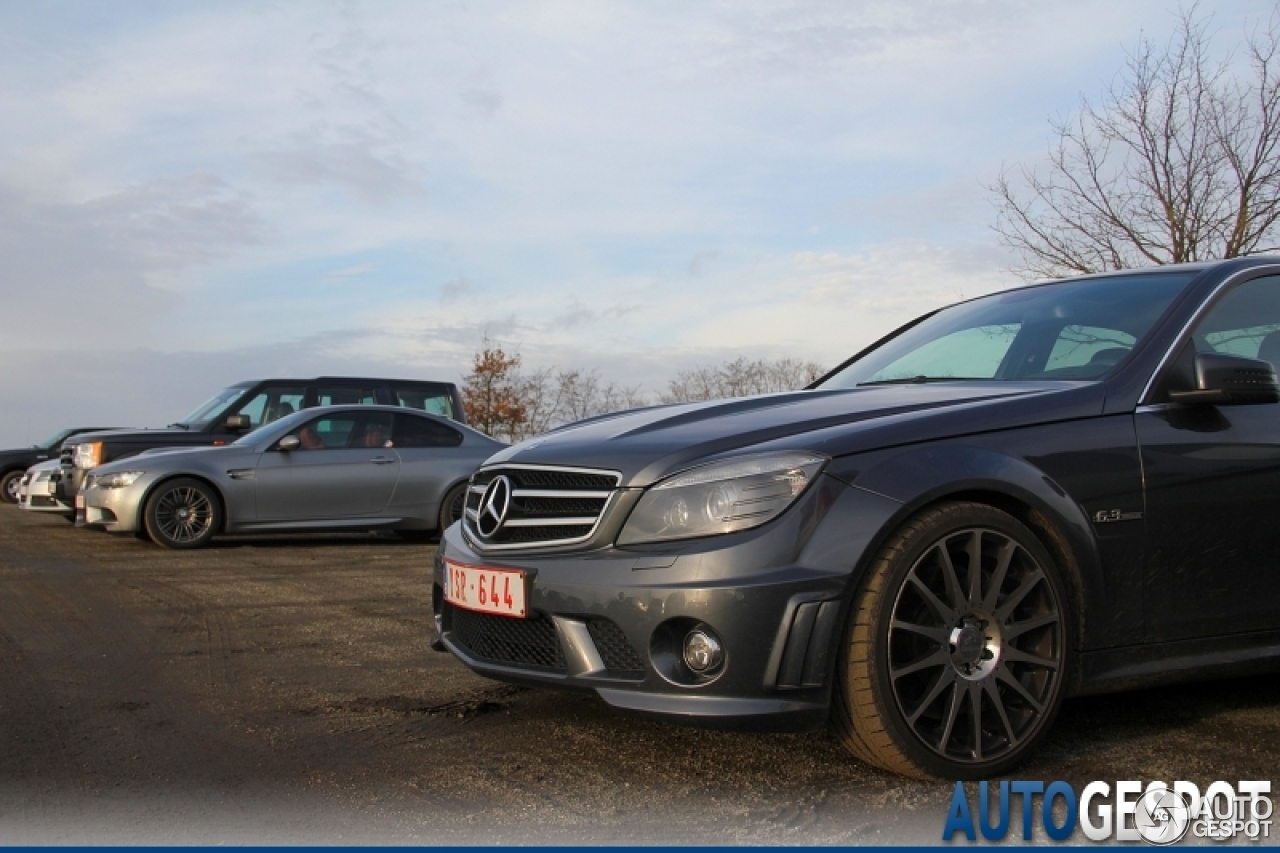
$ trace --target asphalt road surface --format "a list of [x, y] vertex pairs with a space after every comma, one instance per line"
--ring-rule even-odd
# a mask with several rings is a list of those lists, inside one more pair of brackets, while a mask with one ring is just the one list
[[[64, 519], [0, 508], [0, 844], [278, 843], [336, 844], [585, 843], [800, 844], [935, 843], [941, 838], [952, 786], [904, 780], [860, 764], [827, 735], [771, 735], [712, 732], [628, 719], [591, 696], [509, 687], [476, 676], [427, 646], [432, 547], [379, 537], [235, 538], [194, 553], [170, 552], [141, 541], [76, 529]], [[1280, 680], [1272, 676], [1069, 701], [1043, 751], [1016, 778], [1043, 780], [1189, 779], [1204, 787], [1213, 780], [1268, 779], [1280, 790]]]

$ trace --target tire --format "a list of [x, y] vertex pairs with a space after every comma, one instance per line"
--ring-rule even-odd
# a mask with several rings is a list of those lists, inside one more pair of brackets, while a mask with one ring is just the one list
[[[1060, 574], [1047, 550], [1031, 531], [1008, 514], [985, 504], [954, 502], [927, 509], [897, 530], [879, 553], [854, 601], [838, 666], [831, 724], [848, 750], [866, 762], [907, 776], [949, 780], [999, 777], [1030, 755], [1051, 725], [1060, 704], [1070, 665], [1070, 615]], [[969, 572], [976, 552], [979, 573]]]
[[222, 527], [222, 511], [219, 497], [212, 487], [201, 481], [189, 478], [177, 478], [161, 483], [148, 498], [144, 510], [144, 524], [147, 534], [156, 544], [173, 549], [191, 549], [205, 546]]
[[0, 475], [0, 501], [5, 503], [18, 504], [18, 491], [21, 480], [25, 472], [24, 470], [12, 470]]
[[441, 503], [437, 521], [437, 533], [442, 536], [446, 529], [461, 518], [463, 513], [468, 484], [464, 482], [456, 485], [447, 492]]

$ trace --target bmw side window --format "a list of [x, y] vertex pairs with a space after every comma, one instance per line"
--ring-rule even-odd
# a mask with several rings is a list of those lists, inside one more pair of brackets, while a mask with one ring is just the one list
[[341, 449], [347, 447], [350, 440], [357, 431], [358, 416], [345, 414], [318, 418], [309, 422], [298, 431], [298, 435], [302, 450], [318, 450]]
[[391, 414], [378, 412], [365, 414], [359, 417], [349, 437], [348, 447], [383, 448], [390, 448], [395, 446]]
[[455, 447], [462, 443], [463, 437], [460, 433], [444, 425], [425, 418], [397, 414], [395, 418], [395, 446], [402, 448]]
[[1243, 283], [1225, 294], [1198, 323], [1193, 336], [1197, 352], [1220, 353], [1264, 360], [1276, 365], [1280, 362], [1280, 276], [1268, 276]]

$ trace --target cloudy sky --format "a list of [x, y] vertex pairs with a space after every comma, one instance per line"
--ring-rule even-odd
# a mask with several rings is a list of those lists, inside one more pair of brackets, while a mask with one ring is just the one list
[[[238, 379], [342, 373], [459, 380], [486, 334], [535, 366], [594, 367], [603, 378], [656, 393], [676, 371], [736, 357], [801, 357], [830, 365], [897, 324], [935, 305], [1013, 285], [1010, 258], [994, 239], [988, 185], [1005, 165], [1037, 161], [1046, 151], [1049, 117], [1066, 115], [1115, 75], [1140, 33], [1162, 42], [1174, 26], [1171, 0], [851, 0], [847, 2], [183, 2], [0, 2], [0, 446], [30, 443], [57, 428], [83, 422], [155, 427], [177, 419], [224, 385]], [[1256, 0], [1204, 3], [1224, 49], [1274, 7]]]

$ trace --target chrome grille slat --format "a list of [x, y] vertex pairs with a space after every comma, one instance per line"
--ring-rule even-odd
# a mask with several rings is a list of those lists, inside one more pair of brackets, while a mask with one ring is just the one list
[[564, 526], [577, 525], [575, 526], [593, 525], [598, 517], [568, 517], [564, 518], [554, 517], [547, 518], [521, 519], [514, 519], [506, 521], [504, 527]]
[[557, 490], [543, 490], [515, 489], [512, 493], [513, 498], [562, 498], [585, 499], [596, 499], [605, 500], [613, 493], [608, 491], [602, 492], [596, 492]]
[[[589, 469], [528, 465], [501, 464], [476, 472], [468, 489], [462, 529], [478, 550], [485, 551], [556, 547], [576, 544], [588, 540], [615, 497], [621, 476], [618, 472]], [[507, 494], [501, 525], [495, 530], [494, 503], [485, 503], [488, 486], [500, 477], [507, 483], [495, 486], [495, 494]], [[482, 525], [488, 536], [481, 534]]]

